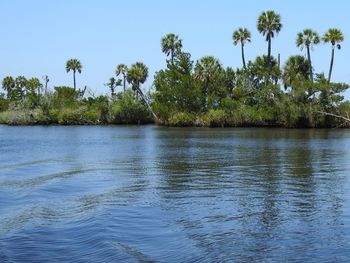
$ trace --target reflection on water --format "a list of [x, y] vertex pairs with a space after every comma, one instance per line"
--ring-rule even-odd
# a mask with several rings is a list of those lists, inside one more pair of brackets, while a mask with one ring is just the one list
[[349, 130], [228, 129], [175, 129], [150, 126], [140, 127], [0, 127], [0, 262], [264, 262], [268, 261], [285, 262], [350, 262], [350, 209], [349, 180], [350, 134]]

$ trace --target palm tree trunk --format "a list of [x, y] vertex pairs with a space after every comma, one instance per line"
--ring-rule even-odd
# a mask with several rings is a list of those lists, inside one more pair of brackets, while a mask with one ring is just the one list
[[135, 88], [136, 94], [136, 98], [138, 101], [139, 95], [139, 87], [140, 85], [138, 80], [136, 83], [136, 90]]
[[125, 96], [126, 84], [126, 76], [124, 72], [123, 77], [123, 93]]
[[271, 63], [272, 65], [271, 60], [271, 36], [268, 36], [268, 69], [271, 74]]
[[311, 59], [310, 48], [311, 47], [307, 46], [307, 53], [309, 65], [310, 69], [309, 68], [310, 72], [309, 71], [310, 75], [310, 79], [312, 83], [313, 81], [313, 75], [312, 64]]
[[155, 119], [155, 121], [158, 121], [159, 120], [157, 116], [152, 109], [152, 108], [148, 102], [146, 98], [141, 89], [138, 89], [139, 95], [140, 93], [141, 98], [147, 106], [150, 111]]
[[47, 88], [49, 80], [47, 74], [45, 77], [45, 87], [44, 94], [46, 97], [47, 93]]
[[[280, 70], [280, 53], [278, 53], [277, 64], [278, 64], [277, 67], [278, 65], [278, 70]], [[275, 85], [279, 84], [278, 83], [278, 79], [279, 80], [277, 76], [275, 79]]]
[[204, 86], [205, 92], [205, 109], [208, 109], [208, 92], [209, 94], [208, 89], [208, 83], [209, 82], [205, 81], [205, 88]]
[[171, 53], [171, 60], [173, 66], [174, 63], [174, 51], [172, 48]]
[[74, 90], [76, 90], [76, 80], [75, 73], [77, 72], [73, 71], [73, 76], [74, 86]]
[[268, 40], [268, 60], [270, 63], [271, 53], [271, 38], [269, 35]]
[[332, 68], [333, 70], [334, 57], [334, 53], [335, 45], [332, 45], [332, 52], [330, 66], [328, 78], [328, 82], [329, 84], [331, 80]]
[[241, 47], [242, 59], [244, 70], [246, 67], [246, 65], [244, 53], [244, 45], [245, 44], [241, 43]]

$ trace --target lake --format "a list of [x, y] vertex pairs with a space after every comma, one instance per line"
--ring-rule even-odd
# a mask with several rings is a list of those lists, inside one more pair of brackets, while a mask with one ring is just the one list
[[66, 127], [14, 127], [0, 126], [0, 262], [227, 262], [350, 262], [350, 130], [229, 129], [187, 129], [146, 126]]

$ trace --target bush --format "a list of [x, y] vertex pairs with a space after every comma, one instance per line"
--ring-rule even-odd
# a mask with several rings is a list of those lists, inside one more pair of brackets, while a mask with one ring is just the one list
[[57, 120], [58, 124], [65, 125], [87, 125], [85, 124], [92, 125], [99, 124], [98, 113], [92, 110], [88, 110], [84, 107], [80, 107], [82, 108], [76, 109], [66, 108], [59, 112], [57, 118]]
[[222, 127], [229, 126], [228, 122], [228, 118], [229, 114], [223, 110], [219, 109], [213, 110], [215, 109], [211, 109], [208, 113], [205, 114], [204, 119], [207, 125], [205, 126], [216, 127]]
[[5, 100], [4, 94], [0, 94], [0, 112], [2, 112], [8, 110], [9, 106], [9, 102], [6, 98]]
[[0, 114], [0, 123], [2, 124], [15, 125], [29, 125], [42, 124], [46, 124], [50, 123], [50, 120], [45, 116], [41, 110], [37, 109], [35, 110], [14, 110], [2, 112]]
[[112, 116], [112, 122], [116, 124], [145, 124], [154, 122], [154, 121], [150, 112], [146, 105], [145, 105], [135, 98], [132, 91], [129, 90], [124, 94], [121, 93], [117, 95], [117, 100], [112, 102], [111, 112]]
[[65, 108], [58, 114], [58, 124], [65, 125], [77, 125], [82, 124], [82, 113], [79, 109], [75, 109]]
[[169, 126], [182, 127], [186, 127], [195, 126], [196, 118], [193, 114], [185, 112], [177, 112], [169, 118], [169, 122], [168, 124]]
[[79, 91], [76, 91], [72, 88], [63, 86], [61, 87], [55, 87], [55, 91], [52, 95], [50, 99], [51, 101], [51, 106], [54, 108], [60, 109], [67, 108], [74, 108], [78, 107], [78, 99], [80, 95]]
[[84, 118], [91, 122], [91, 121], [97, 123], [108, 123], [110, 120], [110, 108], [109, 101], [107, 96], [100, 96], [96, 98], [92, 98], [84, 99], [83, 101], [84, 105], [88, 107], [87, 108], [84, 112]]

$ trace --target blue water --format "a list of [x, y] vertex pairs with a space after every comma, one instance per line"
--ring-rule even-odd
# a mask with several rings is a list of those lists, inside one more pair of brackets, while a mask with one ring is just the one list
[[0, 126], [0, 262], [350, 262], [350, 130], [225, 129], [180, 129], [151, 126], [97, 127], [14, 127]]

